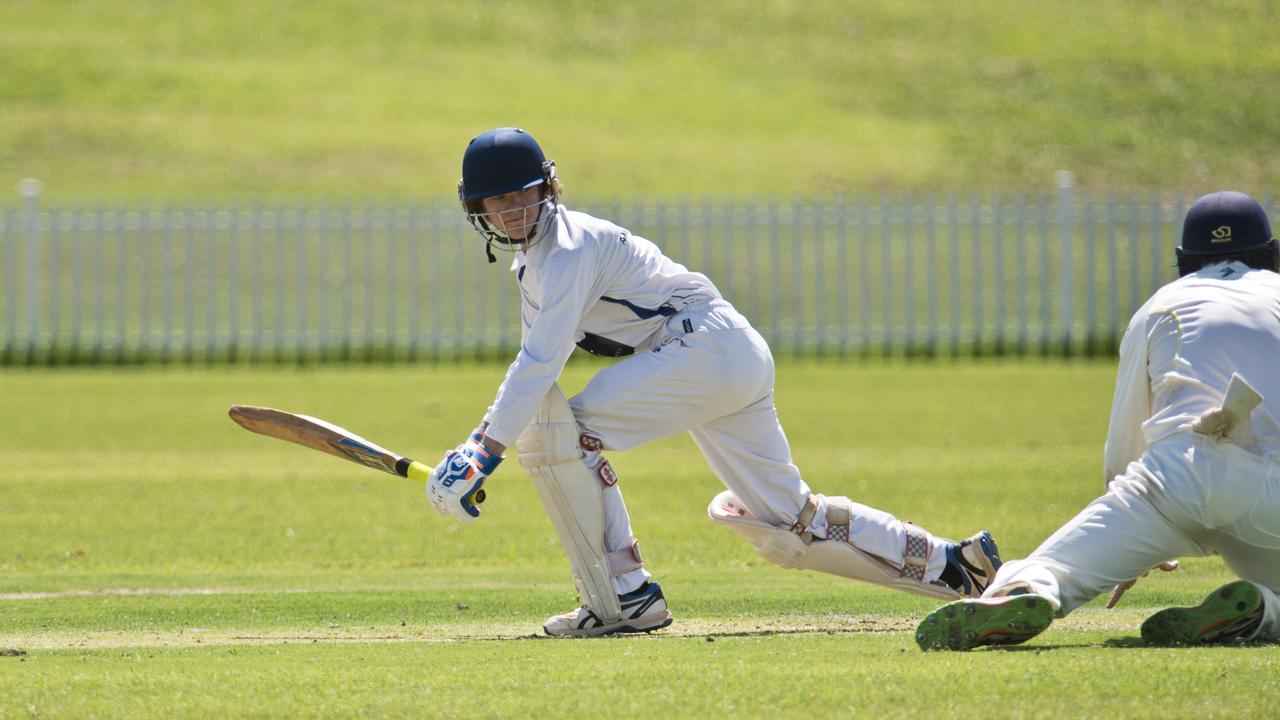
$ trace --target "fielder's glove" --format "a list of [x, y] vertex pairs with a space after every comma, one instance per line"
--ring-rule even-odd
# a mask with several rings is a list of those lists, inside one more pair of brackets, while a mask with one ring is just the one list
[[426, 484], [426, 495], [437, 511], [444, 515], [451, 515], [466, 523], [471, 523], [480, 513], [478, 495], [485, 480], [503, 460], [502, 456], [492, 454], [483, 447], [481, 435], [473, 434], [466, 442], [445, 454], [441, 462], [432, 473], [430, 481]]

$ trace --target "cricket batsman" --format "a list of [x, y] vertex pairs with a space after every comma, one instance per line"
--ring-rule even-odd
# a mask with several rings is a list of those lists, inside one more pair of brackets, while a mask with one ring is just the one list
[[[817, 570], [941, 599], [978, 596], [1000, 565], [996, 543], [985, 530], [960, 543], [937, 537], [886, 512], [850, 500], [813, 493], [795, 465], [774, 405], [774, 362], [765, 340], [705, 276], [666, 257], [656, 244], [611, 222], [565, 208], [555, 167], [529, 132], [504, 126], [474, 137], [464, 151], [458, 193], [467, 219], [483, 239], [490, 262], [496, 262], [495, 250], [512, 253], [511, 268], [521, 296], [522, 345], [478, 428], [439, 463], [426, 489], [434, 508], [467, 524], [481, 515], [473, 497], [513, 445], [536, 488], [567, 555], [582, 606], [547, 619], [543, 631], [552, 636], [592, 636], [657, 630], [673, 622], [662, 589], [646, 568], [629, 519], [618, 478], [603, 454], [688, 432], [726, 489], [711, 502], [708, 515], [748, 540], [763, 558], [786, 567]], [[575, 346], [618, 361], [602, 370], [574, 398], [565, 398], [556, 381]]]
[[981, 598], [956, 601], [928, 615], [916, 630], [920, 648], [966, 650], [979, 646], [1024, 642], [1102, 592], [1112, 588], [1110, 608], [1137, 579], [1153, 567], [1175, 570], [1177, 558], [1218, 554], [1241, 579], [1214, 590], [1199, 606], [1158, 611], [1141, 625], [1142, 638], [1150, 644], [1219, 644], [1246, 641], [1280, 641], [1280, 380], [1280, 250], [1262, 206], [1240, 192], [1218, 192], [1200, 198], [1187, 210], [1177, 260], [1180, 278], [1159, 289], [1132, 317], [1121, 343], [1119, 369], [1104, 456], [1107, 491], [1057, 531], [1027, 558], [1005, 563]]

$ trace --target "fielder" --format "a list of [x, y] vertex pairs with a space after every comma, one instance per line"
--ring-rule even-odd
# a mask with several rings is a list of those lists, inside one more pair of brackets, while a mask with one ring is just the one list
[[[481, 511], [472, 498], [514, 444], [569, 558], [582, 607], [548, 619], [543, 630], [553, 636], [589, 636], [658, 630], [673, 621], [661, 588], [645, 568], [615, 474], [601, 452], [630, 448], [688, 431], [726, 489], [710, 503], [709, 516], [746, 538], [764, 558], [784, 566], [819, 570], [942, 599], [979, 595], [1000, 564], [991, 534], [983, 531], [960, 543], [936, 537], [885, 512], [841, 498], [813, 494], [795, 466], [773, 403], [774, 363], [765, 341], [705, 276], [668, 259], [655, 244], [605, 220], [566, 209], [555, 169], [529, 132], [500, 127], [472, 139], [464, 154], [458, 192], [468, 220], [485, 241], [490, 263], [496, 249], [515, 253], [512, 266], [521, 296], [522, 344], [479, 428], [436, 467], [426, 492], [439, 512], [471, 523]], [[555, 383], [575, 345], [593, 354], [623, 359], [596, 374], [579, 394], [568, 400]]]
[[1106, 590], [1114, 588], [1108, 608], [1141, 576], [1154, 566], [1173, 571], [1178, 557], [1219, 554], [1240, 578], [1213, 591], [1200, 606], [1162, 610], [1144, 621], [1140, 634], [1150, 645], [1280, 641], [1280, 386], [1280, 250], [1262, 206], [1240, 192], [1219, 192], [1200, 198], [1188, 210], [1177, 255], [1180, 278], [1158, 290], [1134, 315], [1121, 342], [1119, 371], [1104, 456], [1108, 490], [1024, 559], [1005, 563], [980, 599], [955, 601], [930, 614], [917, 628], [917, 643], [923, 648], [966, 650], [981, 645], [1023, 642]]

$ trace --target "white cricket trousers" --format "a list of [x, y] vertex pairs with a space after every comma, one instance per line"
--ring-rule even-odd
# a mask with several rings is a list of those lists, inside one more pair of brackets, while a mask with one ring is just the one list
[[1266, 607], [1257, 638], [1280, 642], [1280, 463], [1245, 451], [1236, 446], [1187, 431], [1160, 440], [1111, 483], [1107, 493], [1090, 504], [1024, 560], [1006, 562], [983, 597], [1000, 596], [1018, 585], [1044, 596], [1057, 606], [1060, 617], [1121, 583], [1137, 578], [1162, 561], [1183, 557], [1219, 554], [1238, 576], [1260, 587]]
[[[604, 450], [624, 450], [688, 431], [720, 481], [760, 520], [785, 527], [792, 526], [811, 491], [793, 462], [789, 445], [772, 400], [776, 368], [766, 341], [728, 301], [716, 300], [691, 307], [667, 320], [666, 333], [656, 344], [599, 372], [569, 403], [584, 432], [601, 439]], [[849, 538], [859, 547], [901, 566], [906, 540], [903, 524], [887, 512], [855, 504], [855, 537]], [[619, 487], [626, 478], [605, 490], [605, 550], [612, 552], [626, 547], [633, 534]], [[614, 579], [619, 594], [633, 590], [650, 576], [643, 568]], [[935, 578], [946, 562], [939, 542], [927, 569]], [[825, 508], [819, 495], [819, 513], [809, 528], [820, 537], [825, 536]]]

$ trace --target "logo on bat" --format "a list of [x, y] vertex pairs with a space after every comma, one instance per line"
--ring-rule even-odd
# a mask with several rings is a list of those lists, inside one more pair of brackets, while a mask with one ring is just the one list
[[343, 438], [330, 444], [348, 459], [371, 468], [385, 470], [386, 466], [379, 452], [348, 438]]

